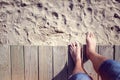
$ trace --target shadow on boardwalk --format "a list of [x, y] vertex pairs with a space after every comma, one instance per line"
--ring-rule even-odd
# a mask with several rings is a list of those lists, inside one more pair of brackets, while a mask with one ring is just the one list
[[[74, 63], [70, 54], [70, 46], [68, 46], [68, 62], [65, 63], [64, 68], [51, 80], [68, 80], [69, 76], [71, 75], [74, 68]], [[83, 56], [81, 57], [83, 60], [83, 64], [88, 61], [88, 59], [85, 54], [86, 49], [86, 45], [84, 45], [82, 51], [80, 51], [84, 54], [80, 54]]]

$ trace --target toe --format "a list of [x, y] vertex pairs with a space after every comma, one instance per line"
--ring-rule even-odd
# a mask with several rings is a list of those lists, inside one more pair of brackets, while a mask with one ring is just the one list
[[89, 40], [90, 36], [91, 38], [90, 32], [87, 32], [86, 39]]
[[89, 33], [89, 32], [87, 32], [86, 35], [87, 38]]
[[73, 47], [73, 43], [70, 43], [70, 47]]
[[73, 51], [74, 45], [72, 42], [70, 45], [70, 50]]
[[88, 32], [87, 35], [87, 37], [90, 37], [91, 36], [91, 32]]
[[76, 47], [80, 47], [79, 42], [76, 41], [75, 43]]
[[70, 47], [72, 47], [72, 43], [70, 43]]
[[89, 36], [92, 37], [92, 32], [91, 33], [90, 31]]
[[74, 47], [70, 46], [70, 54], [74, 53], [73, 52], [73, 48]]
[[72, 43], [72, 46], [75, 47], [75, 43]]
[[93, 32], [92, 34], [91, 32], [93, 38], [94, 37], [95, 37]]

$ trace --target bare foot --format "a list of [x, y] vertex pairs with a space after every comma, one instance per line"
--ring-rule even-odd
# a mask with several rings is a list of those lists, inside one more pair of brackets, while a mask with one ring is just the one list
[[85, 73], [85, 72], [82, 66], [81, 57], [81, 50], [80, 46], [78, 42], [77, 42], [70, 44], [70, 53], [74, 62], [75, 65], [72, 75], [78, 73], [83, 72], [81, 73]]
[[96, 47], [96, 40], [94, 34], [90, 32], [88, 32], [86, 36], [86, 38], [87, 46], [86, 51], [89, 58], [89, 55], [96, 53], [95, 49]]
[[73, 59], [74, 63], [75, 63], [80, 60], [81, 63], [81, 50], [80, 46], [78, 42], [76, 42], [71, 44], [70, 45], [70, 53]]
[[100, 72], [98, 71], [101, 64], [106, 60], [108, 59], [99, 54], [95, 51], [96, 45], [96, 41], [95, 37], [93, 33], [89, 32], [88, 34], [87, 32], [86, 40], [87, 44], [86, 49], [86, 53], [89, 59], [91, 60], [96, 71], [96, 72]]

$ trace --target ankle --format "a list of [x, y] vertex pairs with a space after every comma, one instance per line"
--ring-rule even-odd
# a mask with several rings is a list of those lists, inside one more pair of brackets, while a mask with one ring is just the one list
[[100, 55], [96, 52], [94, 52], [90, 54], [89, 55], [90, 60], [94, 58], [95, 57], [99, 56]]
[[75, 64], [75, 68], [78, 69], [82, 69], [82, 64], [79, 62]]
[[81, 63], [81, 59], [78, 58], [77, 60], [76, 58], [75, 65], [81, 65], [82, 61]]
[[96, 53], [98, 52], [94, 51], [92, 52], [87, 52], [87, 56], [90, 58], [98, 54]]
[[98, 53], [96, 51], [92, 51], [88, 53], [90, 54], [88, 55], [94, 55]]
[[96, 53], [96, 51], [91, 51], [87, 50], [86, 52], [88, 56]]

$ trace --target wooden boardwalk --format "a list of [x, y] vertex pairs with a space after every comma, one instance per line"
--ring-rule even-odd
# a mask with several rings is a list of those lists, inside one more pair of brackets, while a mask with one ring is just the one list
[[[74, 64], [73, 63], [70, 55], [69, 54], [69, 48], [66, 46], [20, 46], [14, 45], [10, 46], [6, 45], [0, 45], [0, 80], [68, 80], [68, 78], [71, 73], [73, 69]], [[107, 45], [109, 46], [103, 45], [105, 46], [97, 46], [96, 51], [102, 55], [103, 55], [114, 60], [120, 61], [120, 53], [119, 55], [120, 50], [120, 46], [113, 46]], [[95, 79], [93, 80], [101, 80], [98, 74], [96, 74], [93, 68], [91, 61], [86, 58], [85, 55], [82, 54], [82, 58], [84, 62], [84, 67], [85, 69], [88, 73], [90, 75]], [[82, 53], [85, 53], [85, 46], [83, 46]]]

